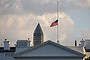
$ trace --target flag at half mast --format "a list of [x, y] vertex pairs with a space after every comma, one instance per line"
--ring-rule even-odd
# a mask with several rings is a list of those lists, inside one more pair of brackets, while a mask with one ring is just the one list
[[52, 23], [50, 26], [51, 27], [58, 25], [58, 20], [57, 20], [53, 22]]

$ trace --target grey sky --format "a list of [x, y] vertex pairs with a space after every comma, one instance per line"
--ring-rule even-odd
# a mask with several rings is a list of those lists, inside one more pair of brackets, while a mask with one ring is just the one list
[[[33, 35], [32, 35], [35, 28], [37, 24], [37, 23], [41, 23], [40, 24], [44, 33], [45, 41], [47, 40], [51, 40], [56, 42], [56, 27], [54, 27], [50, 28], [50, 24], [54, 21], [56, 20], [56, 9], [57, 5], [56, 4], [56, 0], [0, 0], [0, 41], [1, 41], [0, 43], [2, 43], [5, 38], [6, 38], [11, 41], [11, 46], [13, 46], [16, 41], [16, 40], [23, 39], [27, 39], [29, 36], [31, 41], [33, 40]], [[67, 45], [72, 45], [74, 44], [74, 40], [80, 41], [81, 38], [86, 39], [90, 38], [90, 22], [89, 24], [90, 20], [90, 0], [58, 0], [60, 1], [59, 4], [59, 30], [60, 44]]]

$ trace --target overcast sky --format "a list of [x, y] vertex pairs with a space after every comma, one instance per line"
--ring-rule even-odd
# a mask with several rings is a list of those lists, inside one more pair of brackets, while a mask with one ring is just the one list
[[[14, 45], [17, 40], [27, 40], [29, 37], [31, 41], [33, 40], [33, 33], [37, 24], [40, 23], [42, 29], [44, 33], [44, 41], [50, 40], [56, 42], [57, 35], [56, 37], [57, 29], [56, 31], [57, 26], [51, 28], [50, 26], [52, 22], [56, 20], [57, 19], [56, 14], [57, 9], [56, 11], [57, 3], [56, 5], [57, 0], [0, 0], [0, 44], [2, 44], [5, 38], [9, 40], [11, 45], [11, 46], [15, 46]], [[81, 39], [90, 39], [90, 0], [58, 0], [59, 2], [58, 11], [59, 9], [59, 36], [60, 44], [65, 45], [74, 45], [74, 40], [77, 40], [78, 42], [78, 44]], [[32, 45], [32, 41], [31, 43]]]

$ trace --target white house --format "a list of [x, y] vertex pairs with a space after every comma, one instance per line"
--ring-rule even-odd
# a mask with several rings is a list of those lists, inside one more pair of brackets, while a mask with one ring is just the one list
[[37, 45], [33, 47], [31, 47], [27, 49], [17, 53], [14, 55], [15, 60], [83, 60], [85, 56], [85, 55], [81, 53], [66, 47], [59, 44], [53, 42], [49, 40], [50, 41], [47, 41], [38, 45]]

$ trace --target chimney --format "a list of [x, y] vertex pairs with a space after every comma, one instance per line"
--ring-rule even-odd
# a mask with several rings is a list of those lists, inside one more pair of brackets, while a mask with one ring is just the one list
[[75, 46], [77, 46], [77, 41], [75, 39]]
[[31, 38], [28, 38], [27, 47], [30, 47], [30, 41], [31, 43], [30, 39]]
[[6, 38], [4, 42], [3, 40], [4, 44], [4, 50], [10, 50], [9, 44], [9, 40], [8, 42]]
[[80, 40], [81, 43], [80, 46], [84, 47], [85, 40], [84, 42], [83, 38], [81, 42]]

